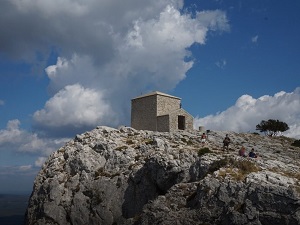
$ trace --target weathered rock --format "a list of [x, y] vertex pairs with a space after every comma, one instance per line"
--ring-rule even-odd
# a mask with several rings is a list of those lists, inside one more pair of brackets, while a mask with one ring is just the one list
[[[129, 127], [122, 127], [118, 129], [106, 127], [98, 127], [93, 130], [77, 136], [63, 147], [54, 152], [45, 163], [36, 178], [27, 211], [26, 224], [73, 225], [124, 224], [128, 225], [165, 224], [271, 224], [300, 224], [300, 216], [299, 149], [290, 145], [294, 140], [283, 137], [271, 138], [253, 134], [238, 134], [231, 132], [209, 132], [208, 142], [204, 147], [200, 142], [200, 135], [199, 131], [187, 132], [163, 133], [147, 131], [138, 131]], [[243, 145], [249, 151], [253, 146], [260, 155], [259, 159], [250, 159], [237, 156], [237, 151]], [[232, 141], [229, 153], [221, 151], [222, 139], [228, 133]], [[203, 147], [209, 148], [211, 152], [199, 157], [198, 152]]]

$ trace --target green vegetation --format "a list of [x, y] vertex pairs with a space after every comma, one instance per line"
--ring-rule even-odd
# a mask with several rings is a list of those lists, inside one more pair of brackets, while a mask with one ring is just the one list
[[101, 168], [100, 168], [97, 170], [96, 170], [94, 175], [95, 179], [99, 179], [101, 177], [107, 177], [111, 179], [115, 177], [115, 176], [119, 176], [121, 174], [118, 172], [113, 173], [113, 174], [106, 171], [105, 170], [102, 166]]
[[223, 167], [225, 167], [224, 170], [220, 171], [219, 174], [220, 177], [225, 177], [229, 175], [230, 176], [236, 180], [241, 181], [250, 173], [252, 172], [256, 172], [260, 170], [254, 162], [247, 160], [236, 160], [233, 158], [224, 158], [217, 161], [213, 162], [210, 166], [208, 173], [212, 173], [218, 170]]
[[131, 139], [127, 139], [126, 142], [126, 144], [130, 145], [134, 144], [134, 141]]
[[105, 171], [103, 167], [102, 167], [95, 171], [95, 175], [94, 173], [95, 178], [98, 178], [102, 176], [109, 177], [111, 176], [111, 174]]
[[251, 161], [246, 160], [242, 160], [236, 161], [238, 160], [233, 160], [232, 162], [232, 166], [235, 168], [239, 169], [240, 173], [244, 175], [248, 174], [252, 172], [256, 172], [259, 171], [258, 166], [257, 168], [256, 164]]
[[151, 139], [145, 139], [144, 141], [146, 145], [151, 145], [155, 142]]
[[300, 138], [299, 140], [295, 140], [291, 145], [296, 147], [300, 147]]
[[278, 121], [280, 120], [269, 119], [268, 121], [262, 120], [260, 124], [256, 125], [256, 130], [260, 130], [258, 131], [263, 132], [267, 135], [270, 136], [276, 136], [282, 132], [283, 132], [289, 129], [288, 125], [284, 122]]
[[180, 140], [188, 145], [193, 145], [194, 144], [192, 140], [184, 138], [180, 138], [182, 139]]
[[184, 138], [181, 138], [182, 143], [183, 142], [187, 142], [188, 141]]
[[121, 151], [122, 151], [128, 148], [127, 146], [120, 146], [118, 147], [114, 150]]
[[212, 153], [212, 152], [209, 148], [205, 147], [206, 148], [202, 148], [198, 150], [198, 156], [200, 157], [207, 153]]
[[228, 163], [228, 159], [226, 158], [224, 158], [213, 162], [210, 166], [209, 171], [208, 169], [208, 173], [212, 173], [218, 170], [223, 167], [225, 167]]

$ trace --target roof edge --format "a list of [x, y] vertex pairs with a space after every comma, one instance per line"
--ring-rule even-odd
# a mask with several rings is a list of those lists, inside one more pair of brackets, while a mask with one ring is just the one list
[[181, 100], [181, 98], [174, 96], [164, 93], [157, 91], [153, 91], [155, 92], [150, 92], [150, 93], [139, 96], [136, 97], [131, 100], [133, 100], [137, 99], [151, 96], [155, 95], [159, 95], [167, 97], [174, 98]]

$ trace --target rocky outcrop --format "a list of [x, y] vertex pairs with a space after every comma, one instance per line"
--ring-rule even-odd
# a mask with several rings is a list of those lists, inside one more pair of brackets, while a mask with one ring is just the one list
[[[33, 190], [27, 210], [26, 224], [52, 225], [57, 224], [63, 225], [130, 224], [140, 225], [153, 224], [254, 224], [300, 224], [300, 197], [299, 148], [291, 146], [292, 139], [281, 137], [271, 138], [254, 134], [239, 134], [231, 132], [209, 132], [208, 142], [203, 146], [200, 142], [200, 135], [198, 131], [187, 132], [163, 133], [147, 131], [140, 131], [127, 127], [116, 129], [105, 127], [98, 127], [93, 130], [77, 136], [63, 147], [54, 152], [45, 163], [35, 180]], [[243, 158], [237, 155], [237, 151], [243, 145], [248, 150], [253, 147], [259, 152], [260, 157], [256, 159]], [[229, 152], [222, 152], [222, 140], [228, 133], [232, 141]]]

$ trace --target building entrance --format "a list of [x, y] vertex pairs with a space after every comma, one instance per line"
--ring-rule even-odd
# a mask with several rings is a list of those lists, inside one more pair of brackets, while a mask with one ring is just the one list
[[185, 116], [178, 116], [178, 129], [181, 130], [185, 130]]

